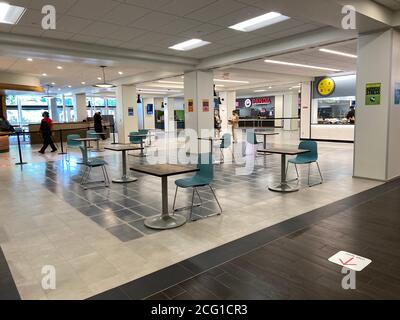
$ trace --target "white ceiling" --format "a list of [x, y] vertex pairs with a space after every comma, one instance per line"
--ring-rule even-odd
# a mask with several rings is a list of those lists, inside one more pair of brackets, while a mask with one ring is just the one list
[[[293, 18], [275, 25], [249, 33], [245, 33], [233, 30], [228, 27], [247, 18], [251, 18], [266, 12], [265, 5], [249, 4], [239, 0], [109, 0], [7, 0], [12, 4], [20, 5], [29, 8], [16, 27], [0, 24], [0, 32], [5, 32], [89, 43], [94, 43], [109, 46], [197, 58], [203, 58], [288, 36], [320, 28], [322, 25], [298, 18]], [[41, 7], [46, 4], [53, 4], [57, 10], [57, 30], [44, 31], [41, 27]], [[167, 48], [172, 45], [193, 38], [200, 38], [212, 43], [206, 47], [187, 52], [178, 52]]]

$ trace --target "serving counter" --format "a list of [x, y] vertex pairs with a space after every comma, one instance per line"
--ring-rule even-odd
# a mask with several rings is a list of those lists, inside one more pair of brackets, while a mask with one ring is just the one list
[[0, 153], [4, 153], [9, 152], [9, 139], [8, 132], [0, 132]]

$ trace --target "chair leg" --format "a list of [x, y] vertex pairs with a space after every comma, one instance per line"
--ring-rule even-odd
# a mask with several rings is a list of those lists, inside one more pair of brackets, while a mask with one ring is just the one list
[[297, 175], [297, 179], [299, 179], [299, 174], [297, 166], [297, 164], [295, 164], [296, 173]]
[[309, 162], [308, 167], [308, 186], [310, 186], [310, 173], [311, 165]]
[[316, 161], [317, 166], [320, 176], [321, 180], [321, 184], [322, 184], [324, 180], [322, 175], [318, 161]]
[[80, 184], [83, 185], [83, 183], [85, 179], [84, 180], [87, 171], [88, 169], [88, 168], [86, 165], [85, 168], [82, 174], [81, 181], [80, 179]]
[[176, 186], [175, 196], [174, 197], [173, 208], [173, 212], [175, 212], [176, 198], [177, 198], [178, 186]]
[[201, 202], [197, 205], [200, 206], [202, 205], [202, 199], [197, 189], [198, 188], [194, 188], [200, 201]]
[[193, 208], [194, 204], [195, 188], [193, 188], [192, 197], [191, 209], [190, 210], [189, 217], [188, 221], [192, 221]]
[[224, 149], [220, 148], [221, 158], [220, 164], [221, 162], [221, 164], [224, 163], [224, 157], [223, 150]]
[[222, 208], [219, 202], [213, 189], [211, 185], [209, 185], [210, 190], [211, 190], [216, 201], [219, 207], [220, 211], [219, 215], [220, 214], [222, 214]]
[[110, 180], [108, 172], [106, 166], [104, 166], [105, 171], [108, 183], [109, 186], [110, 184]]
[[288, 176], [288, 171], [290, 162], [287, 162], [286, 168], [286, 172], [285, 177], [286, 175], [286, 181]]

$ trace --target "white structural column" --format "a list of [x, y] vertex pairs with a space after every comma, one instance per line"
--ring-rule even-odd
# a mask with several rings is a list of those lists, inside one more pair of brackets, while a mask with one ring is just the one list
[[234, 91], [227, 91], [225, 92], [221, 92], [220, 91], [219, 96], [221, 99], [222, 104], [220, 106], [220, 115], [222, 122], [222, 130], [227, 132], [228, 128], [228, 121], [231, 117], [232, 113], [236, 108], [236, 92]]
[[165, 128], [165, 132], [174, 132], [175, 130], [175, 114], [174, 110], [175, 110], [174, 102], [174, 98], [166, 97], [165, 97], [163, 103], [164, 101], [164, 114]]
[[[213, 72], [193, 71], [195, 72], [186, 73], [184, 80], [185, 106], [185, 129], [192, 129], [197, 133], [198, 137], [206, 137], [213, 136], [214, 120], [213, 122], [214, 106], [213, 79]], [[208, 144], [207, 140], [205, 143], [202, 143], [201, 152], [206, 152]], [[191, 146], [192, 151], [196, 150], [197, 142], [191, 139]]]
[[[389, 30], [360, 36], [358, 42], [357, 90], [356, 122], [355, 135], [354, 176], [387, 181], [400, 175], [400, 146], [399, 142], [400, 132], [400, 105], [395, 103], [395, 91], [400, 89], [400, 35], [398, 31], [391, 29]], [[375, 83], [381, 86], [380, 102], [375, 104], [366, 97], [366, 85]]]
[[[289, 93], [285, 93], [284, 96], [284, 100], [283, 105], [284, 103], [283, 112], [284, 118], [294, 118], [298, 117], [298, 93], [296, 92], [291, 93], [293, 92]], [[284, 130], [288, 131], [297, 130], [298, 128], [298, 120], [292, 120], [288, 119], [290, 120], [284, 120]]]
[[[283, 110], [284, 106], [283, 105], [284, 99], [283, 95], [276, 95], [275, 98], [275, 118], [283, 118], [284, 114], [283, 115]], [[282, 128], [283, 126], [283, 121], [281, 120], [275, 120], [275, 127], [279, 127]]]
[[116, 93], [117, 101], [116, 123], [118, 130], [118, 143], [129, 143], [129, 133], [138, 130], [138, 123], [137, 100], [137, 94], [135, 86], [129, 86], [123, 85], [117, 87]]
[[[147, 129], [155, 129], [155, 105], [154, 98], [142, 98], [143, 107], [144, 115], [144, 128]], [[152, 114], [148, 114], [147, 111], [147, 106], [149, 105], [153, 105], [153, 112]]]
[[305, 139], [310, 139], [311, 137], [311, 91], [312, 87], [311, 82], [305, 82], [301, 83], [301, 113], [300, 138]]
[[52, 120], [55, 122], [60, 122], [59, 116], [57, 108], [57, 102], [55, 97], [53, 98], [49, 98], [48, 101], [49, 108]]
[[87, 119], [87, 108], [86, 95], [85, 93], [81, 93], [79, 94], [75, 94], [73, 98], [74, 111], [75, 115], [74, 121], [77, 122], [81, 122], [86, 119]]

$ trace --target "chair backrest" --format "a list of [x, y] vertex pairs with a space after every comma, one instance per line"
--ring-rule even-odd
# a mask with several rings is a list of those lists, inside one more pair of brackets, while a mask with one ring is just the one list
[[222, 137], [222, 142], [221, 140], [220, 148], [229, 148], [231, 144], [231, 134], [227, 133], [225, 133]]
[[81, 146], [81, 142], [75, 141], [73, 141], [73, 139], [77, 139], [81, 138], [79, 134], [69, 134], [71, 135], [67, 135], [67, 146], [70, 147], [77, 147]]
[[301, 141], [299, 145], [299, 149], [309, 150], [310, 152], [300, 155], [298, 156], [302, 158], [302, 159], [306, 159], [310, 161], [311, 162], [317, 161], [318, 159], [318, 149], [317, 142], [316, 142], [312, 140], [307, 140], [305, 141]]
[[148, 129], [139, 129], [139, 133], [142, 134], [146, 134], [147, 135], [149, 131]]
[[140, 144], [141, 140], [141, 138], [137, 137], [134, 136], [140, 134], [139, 132], [130, 132], [129, 137], [130, 135], [129, 140], [130, 138], [130, 143], [135, 144]]
[[255, 130], [247, 130], [246, 133], [246, 140], [249, 144], [253, 144], [254, 145], [258, 144], [257, 137], [254, 131]]
[[200, 178], [204, 181], [209, 183], [213, 180], [214, 176], [214, 170], [213, 157], [211, 153], [206, 153], [208, 154], [199, 154], [198, 163], [197, 168], [198, 166], [199, 171], [196, 173], [196, 177]]
[[[81, 144], [79, 147], [80, 151], [81, 149], [82, 157], [82, 161], [85, 161], [85, 150], [83, 146]], [[85, 162], [84, 164], [86, 164]]]
[[97, 133], [93, 130], [88, 130], [86, 133], [86, 137], [89, 138], [97, 138], [97, 135], [94, 133]]

